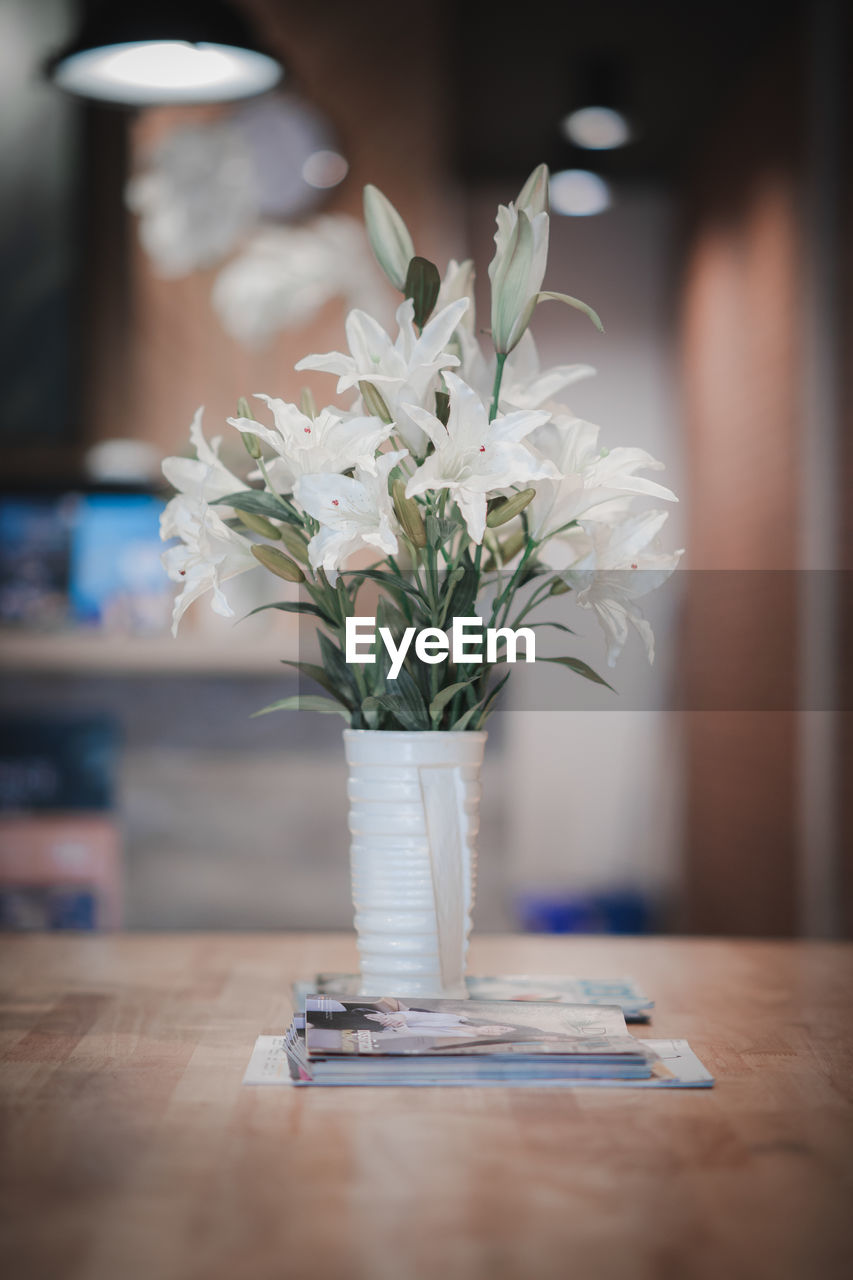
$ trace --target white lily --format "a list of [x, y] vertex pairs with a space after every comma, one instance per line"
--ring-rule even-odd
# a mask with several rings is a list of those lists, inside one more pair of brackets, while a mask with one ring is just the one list
[[500, 404], [509, 408], [540, 408], [569, 386], [585, 378], [594, 376], [596, 371], [592, 366], [584, 364], [558, 365], [542, 369], [538, 351], [533, 335], [527, 330], [506, 360], [501, 387]]
[[522, 442], [535, 428], [544, 424], [549, 416], [546, 412], [524, 410], [490, 420], [479, 396], [456, 375], [448, 373], [443, 376], [450, 395], [450, 411], [446, 428], [433, 414], [416, 405], [407, 406], [411, 415], [433, 443], [434, 449], [407, 483], [406, 496], [412, 497], [429, 490], [447, 489], [453, 497], [466, 523], [470, 537], [477, 543], [482, 542], [485, 530], [488, 494], [511, 486], [560, 475], [553, 463], [539, 457]]
[[196, 452], [195, 459], [174, 456], [163, 459], [162, 471], [169, 483], [180, 493], [191, 495], [195, 499], [211, 502], [248, 488], [245, 483], [226, 468], [218, 456], [222, 437], [215, 437], [209, 443], [203, 434], [202, 423], [204, 408], [199, 406], [194, 415], [190, 428], [190, 441]]
[[654, 632], [635, 601], [661, 586], [676, 568], [684, 550], [667, 553], [658, 550], [656, 539], [669, 513], [651, 510], [638, 514], [616, 525], [590, 524], [573, 531], [578, 557], [572, 567], [559, 575], [576, 591], [576, 604], [593, 611], [605, 635], [608, 666], [613, 667], [627, 640], [629, 625], [633, 626], [643, 640], [649, 662], [654, 662]]
[[673, 502], [679, 501], [670, 489], [635, 473], [639, 470], [661, 470], [664, 466], [643, 449], [620, 447], [605, 452], [598, 447], [599, 428], [570, 414], [563, 406], [552, 404], [550, 421], [536, 431], [531, 440], [539, 455], [551, 459], [561, 476], [557, 481], [548, 480], [539, 485], [529, 511], [531, 532], [537, 541], [552, 536], [570, 522], [583, 518], [587, 520], [610, 520], [617, 512], [615, 502], [626, 497], [645, 496]]
[[338, 394], [365, 380], [375, 384], [386, 402], [402, 439], [414, 454], [420, 456], [425, 450], [426, 438], [407, 410], [410, 403], [422, 404], [427, 398], [437, 373], [459, 365], [459, 359], [445, 349], [469, 305], [468, 298], [461, 298], [434, 314], [418, 336], [414, 324], [414, 307], [411, 299], [405, 300], [397, 310], [398, 334], [394, 341], [372, 317], [357, 309], [349, 313], [345, 325], [350, 354], [335, 352], [319, 355], [309, 355], [297, 363], [296, 370], [318, 370], [338, 375]]
[[275, 426], [271, 429], [251, 418], [236, 417], [228, 419], [228, 423], [244, 434], [253, 434], [270, 447], [276, 456], [270, 461], [268, 469], [271, 480], [281, 493], [290, 492], [299, 476], [327, 472], [339, 473], [356, 466], [368, 471], [375, 470], [375, 452], [388, 438], [393, 428], [377, 418], [343, 412], [333, 407], [324, 408], [313, 418], [303, 413], [297, 405], [259, 393], [255, 398], [265, 401], [273, 416]]
[[530, 176], [515, 202], [498, 208], [495, 239], [496, 251], [489, 268], [492, 291], [492, 336], [496, 351], [501, 355], [511, 352], [524, 333], [537, 303], [546, 268], [549, 236], [549, 218], [546, 205], [547, 201], [548, 169], [541, 164]]
[[296, 483], [293, 495], [306, 512], [319, 522], [321, 527], [308, 546], [310, 562], [314, 569], [322, 567], [333, 583], [349, 556], [366, 546], [376, 549], [387, 555], [395, 555], [398, 550], [397, 534], [399, 529], [388, 487], [388, 477], [394, 466], [408, 454], [404, 450], [381, 453], [372, 472], [357, 466], [352, 477], [327, 473], [301, 476]]
[[208, 591], [213, 591], [212, 610], [221, 616], [234, 617], [233, 612], [222, 590], [222, 583], [244, 572], [259, 567], [251, 551], [251, 542], [224, 523], [221, 517], [201, 498], [182, 493], [168, 504], [161, 517], [161, 538], [165, 541], [177, 536], [181, 542], [163, 552], [162, 562], [171, 580], [184, 586], [175, 600], [172, 618], [172, 634], [176, 636], [181, 619], [189, 606]]

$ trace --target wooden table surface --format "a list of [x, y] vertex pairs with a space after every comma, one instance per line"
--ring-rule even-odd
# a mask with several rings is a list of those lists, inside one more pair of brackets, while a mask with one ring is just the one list
[[334, 935], [166, 935], [94, 937], [28, 936], [2, 942], [2, 1047], [4, 1275], [12, 1280], [407, 1280], [414, 1278], [645, 1280], [832, 1278], [853, 1275], [852, 948], [833, 944], [527, 937], [475, 939], [471, 956], [473, 972], [543, 972], [636, 977], [658, 1001], [650, 1035], [686, 1037], [719, 1081], [712, 1091], [250, 1088], [240, 1083], [256, 1034], [282, 1032], [288, 1020], [290, 979], [355, 965], [353, 941]]

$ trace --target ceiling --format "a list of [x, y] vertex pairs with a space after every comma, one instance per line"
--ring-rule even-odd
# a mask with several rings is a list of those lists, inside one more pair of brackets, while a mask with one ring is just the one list
[[574, 148], [560, 138], [558, 122], [577, 101], [592, 63], [599, 62], [614, 80], [639, 131], [636, 140], [620, 151], [595, 153], [595, 166], [600, 172], [630, 179], [675, 179], [688, 162], [692, 148], [768, 47], [803, 30], [814, 7], [803, 0], [716, 0], [712, 4], [670, 0], [590, 0], [557, 4], [546, 0], [511, 10], [477, 0], [452, 4], [454, 38], [448, 41], [448, 71], [455, 102], [454, 140], [457, 168], [471, 178], [488, 179], [522, 175], [530, 166], [530, 157], [548, 157], [553, 167], [588, 166], [591, 153]]

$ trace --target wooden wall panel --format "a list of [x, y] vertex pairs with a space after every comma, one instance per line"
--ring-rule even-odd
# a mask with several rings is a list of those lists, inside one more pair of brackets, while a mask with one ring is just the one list
[[[720, 601], [716, 592], [691, 590], [685, 620], [686, 684], [692, 704], [717, 708], [687, 714], [688, 777], [684, 925], [695, 932], [780, 935], [794, 932], [797, 918], [797, 737], [794, 711], [754, 712], [726, 709], [726, 671], [739, 686], [744, 665], [759, 672], [784, 707], [795, 707], [789, 648], [778, 640], [796, 635], [797, 609], [794, 577], [780, 574], [770, 608], [758, 608], [747, 575], [796, 568], [798, 529], [798, 454], [802, 440], [802, 340], [799, 317], [802, 277], [799, 185], [802, 79], [795, 49], [775, 53], [733, 102], [730, 113], [697, 156], [683, 285], [683, 357], [685, 414], [688, 433], [689, 523], [687, 542], [692, 569], [745, 571], [745, 588]], [[708, 671], [713, 667], [716, 686], [709, 701]]]

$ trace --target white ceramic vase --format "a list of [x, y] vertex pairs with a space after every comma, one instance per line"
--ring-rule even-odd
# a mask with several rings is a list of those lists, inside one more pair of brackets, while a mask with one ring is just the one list
[[475, 885], [477, 832], [479, 825], [480, 771], [487, 734], [483, 732], [343, 731], [349, 774], [348, 784], [352, 890], [361, 967], [361, 995], [424, 996], [466, 999], [464, 977]]

